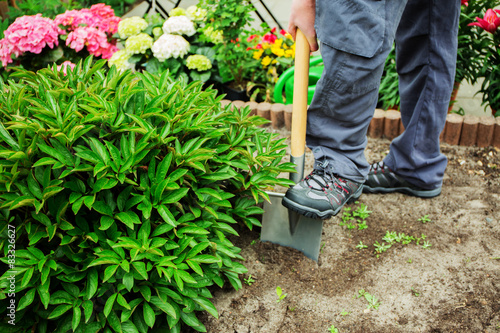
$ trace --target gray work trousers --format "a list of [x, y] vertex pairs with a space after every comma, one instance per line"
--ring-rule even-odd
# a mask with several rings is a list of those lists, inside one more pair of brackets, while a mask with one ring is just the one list
[[455, 75], [460, 0], [317, 0], [315, 23], [325, 68], [308, 111], [307, 146], [312, 149], [316, 160], [328, 159], [333, 172], [342, 177], [363, 183], [370, 168], [363, 153], [367, 143], [367, 131], [378, 100], [378, 90], [386, 58], [394, 42], [396, 43], [396, 58], [399, 82], [401, 116], [405, 131], [391, 142], [390, 151], [384, 161], [392, 170], [414, 185], [427, 189], [433, 189], [441, 186], [448, 159], [440, 152], [439, 136], [444, 127]]

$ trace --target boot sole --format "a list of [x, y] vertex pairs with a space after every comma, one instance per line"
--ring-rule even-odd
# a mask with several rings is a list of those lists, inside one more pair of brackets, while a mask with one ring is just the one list
[[283, 196], [282, 205], [289, 209], [306, 217], [316, 219], [320, 219], [324, 220], [337, 215], [344, 205], [347, 204], [352, 203], [359, 199], [363, 191], [363, 185], [358, 190], [350, 196], [348, 200], [342, 205], [336, 208], [335, 210], [331, 209], [323, 211], [317, 210], [311, 207], [305, 206], [293, 201], [288, 199], [289, 198]]
[[364, 184], [363, 191], [364, 193], [368, 193], [375, 194], [380, 193], [384, 194], [397, 192], [405, 194], [422, 198], [432, 198], [437, 196], [441, 194], [441, 187], [433, 190], [418, 190], [412, 189], [408, 187], [396, 187], [392, 188], [380, 187], [370, 187]]

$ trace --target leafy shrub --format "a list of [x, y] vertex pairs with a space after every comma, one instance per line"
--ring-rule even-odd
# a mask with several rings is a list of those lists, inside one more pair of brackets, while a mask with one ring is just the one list
[[[180, 332], [182, 324], [188, 325], [199, 331], [206, 331], [195, 312], [205, 310], [217, 318], [217, 311], [211, 301], [210, 285], [222, 287], [227, 280], [236, 289], [241, 288], [239, 275], [246, 272], [239, 249], [227, 238], [238, 234], [232, 225], [242, 223], [250, 228], [259, 225], [258, 215], [263, 212], [256, 203], [268, 196], [263, 190], [275, 184], [288, 184], [289, 180], [277, 178], [280, 172], [293, 170], [291, 163], [280, 163], [285, 153], [283, 142], [260, 127], [266, 120], [249, 114], [249, 110], [222, 108], [214, 90], [202, 91], [200, 82], [189, 84], [174, 81], [165, 73], [155, 75], [148, 73], [118, 72], [114, 66], [107, 74], [103, 69], [106, 60], [99, 60], [93, 65], [90, 57], [65, 75], [54, 67], [34, 72], [18, 70], [15, 81], [0, 82], [0, 157], [0, 242], [2, 263], [13, 263], [14, 268], [5, 272], [0, 280], [0, 331], [73, 332], [146, 332], [151, 328], [163, 332]], [[9, 279], [15, 274], [16, 326], [8, 325], [7, 307], [12, 299]], [[12, 245], [13, 233], [7, 231], [15, 227], [15, 240]]]

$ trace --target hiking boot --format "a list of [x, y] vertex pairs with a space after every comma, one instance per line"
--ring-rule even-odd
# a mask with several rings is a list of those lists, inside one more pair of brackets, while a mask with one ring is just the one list
[[430, 198], [438, 196], [441, 192], [441, 187], [435, 189], [429, 190], [418, 187], [410, 183], [398, 176], [386, 165], [382, 162], [373, 163], [370, 167], [367, 180], [365, 182], [363, 188], [363, 192], [368, 193], [387, 193], [398, 192], [423, 198]]
[[319, 165], [305, 178], [287, 191], [283, 199], [282, 204], [289, 209], [310, 218], [326, 219], [337, 214], [346, 203], [353, 202], [359, 198], [362, 193], [362, 183], [358, 183], [338, 177], [328, 168], [328, 161], [324, 161]]

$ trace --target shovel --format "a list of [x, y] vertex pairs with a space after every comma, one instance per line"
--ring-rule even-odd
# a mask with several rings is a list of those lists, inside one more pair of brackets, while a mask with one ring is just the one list
[[[284, 193], [267, 192], [271, 202], [265, 201], [261, 233], [261, 240], [293, 248], [302, 252], [309, 258], [317, 261], [319, 254], [323, 222], [322, 220], [309, 218], [287, 209], [281, 203]], [[302, 180], [304, 173], [306, 127], [307, 118], [308, 86], [310, 52], [309, 45], [305, 36], [301, 31], [297, 29], [294, 82], [291, 134], [291, 152], [290, 161], [296, 164], [296, 173], [290, 173], [290, 179], [297, 184]]]

